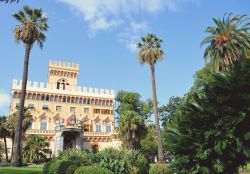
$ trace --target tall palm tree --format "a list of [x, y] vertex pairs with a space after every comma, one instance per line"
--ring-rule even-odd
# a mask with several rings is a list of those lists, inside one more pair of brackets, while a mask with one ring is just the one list
[[246, 15], [240, 15], [232, 16], [232, 13], [226, 14], [222, 19], [218, 18], [213, 18], [215, 25], [208, 27], [205, 31], [211, 34], [202, 41], [201, 46], [208, 45], [205, 50], [204, 57], [207, 62], [211, 62], [215, 70], [223, 70], [229, 65], [234, 63], [242, 58], [247, 57], [247, 53], [250, 49], [250, 32], [249, 34], [250, 27], [249, 18], [246, 18]]
[[21, 148], [22, 142], [21, 144], [22, 136], [22, 124], [24, 104], [25, 101], [26, 87], [28, 75], [28, 69], [30, 52], [32, 47], [36, 41], [40, 48], [42, 48], [46, 38], [44, 34], [43, 35], [43, 31], [47, 31], [48, 26], [46, 22], [48, 18], [44, 15], [42, 9], [35, 9], [37, 8], [32, 9], [27, 6], [24, 6], [23, 10], [22, 10], [17, 13], [13, 14], [13, 17], [17, 20], [18, 24], [14, 31], [15, 35], [15, 39], [17, 42], [21, 42], [20, 41], [24, 44], [25, 48], [25, 53], [23, 69], [22, 87], [21, 92], [19, 112], [18, 117], [13, 148], [13, 153], [11, 161], [11, 165], [14, 166], [21, 166], [22, 164], [22, 146]]
[[6, 139], [9, 135], [9, 133], [6, 127], [6, 124], [7, 120], [5, 116], [1, 117], [0, 115], [0, 138], [3, 138], [4, 140], [5, 156], [6, 156], [5, 158], [8, 162], [8, 154], [7, 143]]
[[152, 34], [147, 34], [146, 36], [141, 38], [141, 42], [137, 45], [139, 50], [138, 51], [138, 58], [139, 64], [143, 65], [144, 64], [149, 64], [150, 66], [151, 74], [152, 88], [153, 102], [153, 106], [155, 118], [155, 123], [157, 136], [158, 152], [158, 162], [161, 163], [164, 161], [163, 152], [162, 142], [160, 132], [159, 118], [158, 114], [157, 103], [156, 89], [155, 78], [155, 64], [163, 59], [163, 51], [161, 48], [161, 44], [162, 40], [158, 38], [157, 37], [156, 35]]

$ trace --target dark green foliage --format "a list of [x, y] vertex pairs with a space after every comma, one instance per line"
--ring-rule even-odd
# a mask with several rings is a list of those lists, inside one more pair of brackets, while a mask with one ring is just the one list
[[65, 150], [60, 153], [57, 158], [57, 159], [62, 160], [66, 160], [77, 161], [83, 165], [90, 165], [91, 163], [91, 154], [86, 152], [87, 151], [84, 151], [76, 149], [71, 149], [73, 150]]
[[53, 160], [44, 165], [43, 170], [43, 174], [74, 174], [74, 172], [80, 165], [81, 164], [77, 161], [65, 160], [61, 160], [55, 159], [57, 160]]
[[182, 100], [182, 98], [177, 96], [178, 97], [174, 97], [172, 96], [169, 100], [167, 105], [164, 105], [159, 108], [159, 116], [162, 123], [162, 126], [165, 127], [166, 127], [167, 124], [172, 121], [173, 118], [179, 105], [181, 104]]
[[157, 164], [152, 164], [150, 165], [149, 174], [168, 174], [169, 172], [169, 168], [167, 164], [161, 164], [155, 163]]
[[200, 83], [190, 92], [178, 110], [177, 114], [168, 130], [168, 134], [167, 137], [169, 149], [175, 154], [176, 159], [173, 164], [173, 172], [181, 174], [188, 174], [192, 173], [203, 174], [232, 174], [237, 173], [240, 166], [246, 164], [250, 159], [250, 125], [249, 127], [250, 119], [250, 61], [246, 60], [238, 64], [237, 68], [233, 67], [226, 72], [222, 73], [218, 73], [205, 71], [202, 75], [198, 73], [201, 78], [195, 81]]
[[154, 162], [154, 159], [156, 155], [157, 157], [158, 149], [157, 144], [156, 131], [154, 127], [150, 126], [147, 127], [148, 131], [147, 134], [140, 142], [141, 146], [140, 151], [142, 151], [142, 153], [146, 156], [149, 161]]
[[134, 167], [135, 165], [133, 172], [134, 170], [133, 174], [144, 174], [148, 173], [149, 167], [148, 161], [146, 157], [144, 155], [140, 154], [141, 155], [138, 155], [136, 160], [135, 161]]
[[78, 168], [77, 168], [74, 173], [75, 174], [111, 174], [113, 173], [108, 170], [107, 169], [96, 166], [83, 166]]
[[140, 140], [146, 135], [147, 131], [146, 124], [145, 126], [145, 121], [149, 116], [152, 110], [152, 101], [148, 99], [147, 103], [142, 102], [140, 99], [140, 95], [137, 93], [131, 92], [119, 91], [117, 95], [116, 101], [118, 102], [118, 106], [116, 111], [119, 115], [118, 120], [119, 127], [118, 128], [119, 136], [123, 144], [126, 148], [139, 149], [140, 149]]

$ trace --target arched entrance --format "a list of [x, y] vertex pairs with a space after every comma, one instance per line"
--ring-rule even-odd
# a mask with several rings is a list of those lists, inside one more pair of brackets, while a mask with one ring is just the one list
[[97, 144], [93, 144], [92, 147], [92, 151], [93, 153], [97, 153], [99, 150], [99, 146]]
[[64, 132], [64, 138], [63, 145], [63, 149], [66, 150], [74, 148], [76, 148], [76, 134], [73, 132]]

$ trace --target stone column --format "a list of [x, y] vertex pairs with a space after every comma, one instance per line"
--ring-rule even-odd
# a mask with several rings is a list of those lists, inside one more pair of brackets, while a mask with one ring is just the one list
[[82, 150], [83, 148], [83, 140], [82, 131], [81, 133], [80, 131], [76, 137], [76, 149]]
[[63, 151], [63, 148], [64, 136], [63, 136], [61, 131], [57, 131], [55, 135], [54, 150], [54, 155], [57, 156], [58, 156], [59, 152]]

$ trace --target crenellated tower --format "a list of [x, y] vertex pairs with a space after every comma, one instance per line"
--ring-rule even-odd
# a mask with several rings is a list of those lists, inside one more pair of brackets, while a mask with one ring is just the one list
[[49, 62], [48, 71], [48, 83], [51, 84], [56, 84], [58, 90], [59, 89], [66, 89], [68, 85], [69, 86], [77, 86], [78, 77], [79, 71], [79, 64], [70, 63], [61, 61], [50, 60]]

